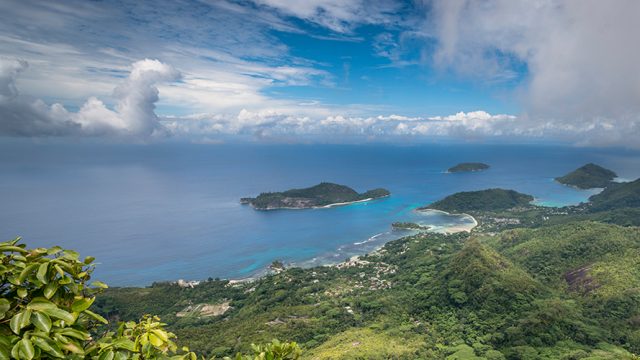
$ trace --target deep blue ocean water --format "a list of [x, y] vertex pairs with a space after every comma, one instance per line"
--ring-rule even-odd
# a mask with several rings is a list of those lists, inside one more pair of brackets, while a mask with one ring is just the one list
[[[616, 171], [622, 178], [634, 179], [640, 176], [640, 153], [626, 150], [548, 146], [476, 145], [434, 145], [412, 146], [370, 145], [200, 145], [168, 143], [147, 145], [60, 144], [11, 141], [0, 143], [0, 237], [6, 240], [20, 234], [30, 246], [60, 245], [98, 258], [98, 266], [94, 277], [114, 285], [145, 285], [155, 281], [214, 277], [241, 278], [257, 274], [275, 259], [302, 265], [342, 260], [349, 256], [370, 251], [403, 233], [390, 231], [391, 222], [413, 220], [420, 216], [412, 210], [455, 192], [498, 187], [513, 189], [534, 195], [537, 203], [553, 206], [580, 203], [594, 192], [577, 190], [554, 183], [554, 178], [588, 162], [595, 162]], [[323, 180], [348, 185], [359, 191], [380, 187], [388, 188], [393, 195], [385, 199], [329, 209], [260, 211], [238, 204], [239, 197], [253, 196], [263, 191], [277, 191], [314, 185]], [[448, 174], [443, 171], [462, 161], [480, 161], [491, 165], [491, 170], [475, 173]], [[425, 222], [444, 227], [464, 218], [433, 216]]]

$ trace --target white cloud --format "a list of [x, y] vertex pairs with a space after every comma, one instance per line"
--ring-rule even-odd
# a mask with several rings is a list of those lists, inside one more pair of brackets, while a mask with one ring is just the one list
[[491, 137], [503, 135], [503, 128], [517, 121], [516, 117], [502, 114], [492, 115], [483, 111], [456, 114], [451, 116], [426, 118], [396, 115], [362, 116], [332, 114], [323, 116], [312, 115], [299, 115], [271, 110], [255, 112], [243, 110], [235, 115], [226, 116], [220, 115], [202, 115], [179, 118], [163, 118], [162, 122], [175, 136], [199, 139], [203, 137], [211, 139], [217, 136], [219, 140], [228, 136], [242, 135], [251, 139], [278, 139], [299, 137], [299, 141], [341, 142], [384, 141], [397, 141], [401, 139], [419, 142], [439, 138], [454, 137], [471, 139], [479, 137]]
[[295, 0], [254, 0], [255, 3], [265, 5], [277, 9], [281, 12], [319, 25], [340, 33], [350, 33], [353, 29], [353, 27], [364, 24], [386, 24], [393, 23], [396, 19], [395, 13], [400, 7], [397, 2], [393, 1], [351, 0], [307, 0], [303, 1]]
[[108, 109], [103, 102], [94, 97], [89, 98], [77, 112], [69, 112], [60, 104], [46, 105], [42, 100], [20, 95], [15, 85], [17, 74], [27, 68], [27, 63], [23, 61], [0, 59], [0, 135], [33, 136], [86, 135], [92, 136], [103, 135], [131, 136], [144, 138], [152, 135], [155, 131], [162, 130], [154, 111], [158, 96], [158, 90], [155, 85], [160, 82], [178, 80], [179, 74], [174, 68], [159, 61], [146, 59], [133, 63], [130, 74], [114, 91], [114, 96], [117, 100], [115, 110]]
[[30, 71], [23, 74], [16, 82], [23, 92], [50, 102], [58, 102], [80, 108], [89, 94], [99, 98], [110, 108], [119, 100], [112, 96], [112, 90], [127, 73], [129, 64], [141, 58], [159, 58], [163, 63], [173, 64], [184, 76], [183, 82], [160, 87], [163, 95], [159, 108], [168, 108], [179, 114], [199, 112], [235, 112], [245, 108], [256, 110], [267, 107], [278, 107], [293, 104], [263, 94], [267, 88], [282, 86], [333, 86], [331, 76], [321, 65], [289, 54], [289, 49], [273, 35], [273, 30], [302, 33], [274, 11], [260, 11], [255, 7], [224, 0], [209, 2], [194, 1], [188, 4], [180, 2], [166, 2], [161, 5], [134, 1], [91, 3], [75, 0], [58, 3], [25, 0], [18, 3], [0, 2], [0, 45], [2, 56], [23, 59], [32, 65]]
[[24, 61], [15, 60], [11, 61], [6, 60], [4, 61], [0, 61], [0, 101], [7, 101], [13, 99], [18, 96], [18, 91], [15, 83], [18, 73], [24, 71], [29, 65]]
[[640, 47], [636, 46], [640, 27], [637, 17], [640, 12], [640, 2], [633, 0], [600, 1], [596, 0], [550, 0], [528, 1], [496, 0], [481, 1], [451, 0], [429, 2], [432, 7], [424, 24], [424, 31], [437, 41], [438, 45], [433, 56], [436, 65], [463, 75], [488, 80], [513, 79], [517, 74], [517, 68], [527, 67], [527, 75], [518, 92], [527, 121], [522, 123], [522, 132], [533, 132], [552, 129], [578, 132], [582, 142], [601, 143], [609, 140], [610, 144], [638, 146], [640, 109]]

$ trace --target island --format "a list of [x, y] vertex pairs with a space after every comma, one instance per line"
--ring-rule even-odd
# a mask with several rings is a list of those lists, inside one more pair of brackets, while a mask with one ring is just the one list
[[599, 188], [604, 188], [611, 184], [613, 179], [617, 177], [616, 173], [593, 163], [589, 163], [561, 177], [554, 178], [559, 183], [582, 189]]
[[474, 162], [466, 162], [464, 163], [460, 163], [452, 167], [447, 170], [448, 173], [470, 172], [474, 172], [483, 171], [489, 169], [490, 166], [486, 164], [482, 163]]
[[530, 202], [534, 200], [533, 196], [517, 192], [518, 191], [495, 188], [485, 190], [465, 192], [459, 192], [446, 197], [427, 206], [418, 208], [417, 210], [439, 210], [449, 212], [464, 212], [504, 210], [519, 207], [529, 206]]
[[254, 198], [240, 198], [241, 204], [248, 204], [257, 210], [292, 209], [301, 209], [330, 207], [377, 199], [391, 195], [389, 191], [383, 188], [379, 188], [360, 193], [347, 186], [327, 182], [324, 182], [308, 188], [298, 189], [293, 189], [282, 192], [270, 192], [262, 193]]

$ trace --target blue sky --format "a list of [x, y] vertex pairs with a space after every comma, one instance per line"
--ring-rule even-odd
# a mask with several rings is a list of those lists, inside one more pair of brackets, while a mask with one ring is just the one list
[[[354, 30], [348, 39], [355, 39], [348, 41], [340, 41], [323, 38], [319, 39], [308, 35], [274, 31], [275, 36], [290, 49], [290, 53], [294, 56], [319, 62], [318, 66], [331, 74], [332, 84], [327, 86], [284, 86], [267, 89], [267, 93], [274, 96], [295, 99], [315, 100], [339, 105], [360, 104], [376, 104], [385, 108], [387, 112], [398, 113], [411, 116], [440, 115], [447, 115], [462, 111], [466, 112], [481, 109], [494, 113], [515, 113], [519, 110], [517, 104], [505, 94], [505, 90], [511, 90], [518, 83], [517, 79], [496, 84], [485, 84], [475, 79], [467, 79], [435, 71], [429, 61], [421, 58], [423, 51], [429, 51], [434, 45], [427, 42], [409, 41], [399, 59], [391, 59], [382, 53], [380, 36], [389, 36], [395, 46], [402, 30], [385, 28], [380, 26], [365, 26]], [[299, 25], [308, 32], [315, 31], [310, 25], [303, 23]], [[518, 69], [520, 80], [526, 76], [525, 69]], [[332, 34], [323, 34], [328, 37]]]
[[237, 141], [306, 142], [425, 142], [447, 140], [501, 142], [556, 141], [587, 145], [639, 146], [635, 141], [640, 133], [640, 50], [634, 38], [640, 29], [635, 17], [640, 11], [640, 3], [633, 0], [598, 1], [546, 0], [528, 1], [402, 0], [273, 0], [83, 1], [77, 0], [44, 2], [27, 0], [0, 2], [0, 135], [6, 137], [101, 137], [159, 142], [167, 138], [206, 143]]

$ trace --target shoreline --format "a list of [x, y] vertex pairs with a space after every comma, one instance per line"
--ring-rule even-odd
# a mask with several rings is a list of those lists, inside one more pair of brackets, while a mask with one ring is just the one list
[[[371, 254], [375, 253], [384, 247], [389, 242], [405, 237], [403, 236], [397, 239], [390, 240], [378, 246], [374, 249], [365, 253], [349, 256], [349, 261], [339, 261], [335, 262], [329, 261], [322, 263], [309, 266], [301, 266], [297, 265], [292, 267], [308, 268], [319, 267], [347, 267], [351, 264], [356, 263], [360, 261], [360, 257], [366, 254]], [[452, 234], [460, 232], [470, 232], [479, 225], [478, 221], [472, 215], [465, 213], [450, 213], [442, 210], [434, 209], [426, 209], [424, 210], [413, 210], [419, 212], [426, 212], [430, 211], [455, 216], [465, 216], [471, 218], [473, 222], [473, 226], [470, 228], [464, 225], [453, 226], [447, 227], [447, 231], [443, 232], [445, 234]], [[230, 286], [238, 284], [250, 283], [259, 280], [270, 273], [268, 265], [267, 266], [254, 274], [244, 278], [234, 279], [223, 279], [228, 281]], [[421, 232], [427, 232], [439, 233], [436, 231], [431, 231], [434, 227], [430, 225], [430, 229]], [[383, 233], [372, 235], [369, 239], [377, 237]], [[369, 241], [365, 240], [361, 244], [367, 243]], [[367, 199], [366, 199], [357, 202], [367, 201]]]
[[[366, 254], [373, 254], [379, 251], [388, 243], [410, 235], [406, 235], [390, 240], [378, 245], [374, 249], [358, 254], [350, 255], [347, 261], [328, 261], [315, 264], [304, 264], [304, 263], [317, 257], [288, 264], [293, 265], [285, 268], [299, 268], [306, 269], [316, 267], [348, 267], [361, 261], [360, 257]], [[463, 225], [452, 226], [446, 227], [446, 231], [441, 232], [433, 229], [438, 227], [429, 225], [430, 230], [416, 230], [406, 229], [406, 231], [412, 231], [426, 233], [454, 234], [460, 232], [470, 232], [479, 225], [478, 221], [472, 215], [465, 213], [450, 213], [442, 210], [434, 209], [424, 209], [422, 210], [414, 209], [415, 212], [434, 212], [448, 215], [459, 216], [465, 216], [471, 218], [473, 222], [471, 227]], [[268, 265], [245, 277], [235, 278], [220, 278], [220, 280], [227, 281], [227, 286], [237, 286], [245, 284], [249, 284], [259, 280], [270, 274], [274, 273]], [[203, 280], [189, 280], [180, 279], [176, 280], [167, 280], [165, 281], [176, 285], [180, 280], [187, 282], [197, 281], [204, 282]], [[384, 233], [379, 233], [366, 240], [356, 243], [364, 244], [368, 243], [371, 238], [376, 238]], [[364, 199], [355, 202], [360, 202], [369, 201], [369, 199]], [[337, 206], [343, 206], [339, 202]], [[141, 287], [150, 285], [139, 285]], [[316, 207], [320, 209], [325, 207]]]
[[465, 217], [471, 218], [473, 222], [473, 227], [472, 225], [470, 229], [463, 225], [460, 225], [447, 228], [452, 229], [455, 231], [446, 231], [445, 234], [450, 234], [459, 232], [464, 231], [470, 232], [480, 224], [475, 217], [467, 213], [452, 213], [445, 211], [437, 209], [417, 209], [413, 211], [420, 212], [435, 212], [443, 214], [455, 216]]
[[368, 198], [354, 201], [346, 202], [333, 203], [321, 206], [301, 207], [288, 207], [266, 208], [257, 208], [251, 204], [249, 204], [254, 210], [261, 211], [285, 210], [294, 210], [317, 209], [322, 209], [348, 205], [376, 200], [382, 199], [391, 196], [389, 195], [379, 196], [381, 197], [372, 198]]

